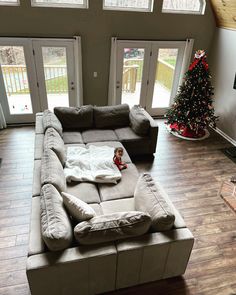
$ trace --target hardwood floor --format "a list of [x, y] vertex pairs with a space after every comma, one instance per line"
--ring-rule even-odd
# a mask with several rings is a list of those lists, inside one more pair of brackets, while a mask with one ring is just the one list
[[[183, 141], [167, 133], [162, 120], [160, 120], [160, 130], [158, 141], [157, 153], [154, 160], [136, 159], [135, 162], [140, 172], [149, 171], [163, 186], [176, 206], [184, 217], [186, 222], [196, 239], [194, 247], [186, 273], [183, 277], [170, 279], [110, 293], [111, 294], [143, 294], [204, 295], [231, 295], [236, 294], [236, 215], [217, 194], [222, 179], [226, 179], [236, 172], [236, 165], [227, 158], [219, 149], [231, 145], [212, 131], [211, 137], [201, 142]], [[0, 295], [23, 295], [30, 294], [25, 273], [31, 200], [31, 190], [33, 162], [34, 131], [32, 127], [23, 127], [19, 128], [10, 128], [0, 132], [0, 156], [3, 160], [0, 170]]]

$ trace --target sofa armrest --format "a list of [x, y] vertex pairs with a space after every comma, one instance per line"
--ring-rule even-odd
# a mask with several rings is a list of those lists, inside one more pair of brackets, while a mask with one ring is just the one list
[[117, 253], [118, 257], [117, 266], [117, 275], [116, 288], [124, 288], [144, 283], [181, 275], [185, 272], [192, 249], [194, 241], [194, 237], [186, 227], [182, 229], [177, 229], [164, 232], [159, 232], [147, 234], [141, 237], [117, 242]]
[[108, 244], [89, 246], [80, 246], [67, 249], [61, 252], [49, 252], [30, 256], [27, 260], [27, 276], [32, 294], [37, 295], [42, 295], [75, 294], [86, 295], [102, 293], [114, 290], [115, 288], [116, 266], [117, 252], [114, 243], [108, 243]]
[[156, 148], [157, 142], [158, 133], [159, 129], [158, 124], [150, 115], [147, 111], [143, 109], [143, 112], [144, 114], [148, 119], [150, 123], [150, 127], [149, 136], [151, 141], [150, 146], [150, 153], [152, 153], [152, 154], [156, 152]]

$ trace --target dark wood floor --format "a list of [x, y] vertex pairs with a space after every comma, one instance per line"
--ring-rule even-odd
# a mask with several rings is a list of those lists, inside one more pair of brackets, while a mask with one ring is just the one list
[[[186, 222], [196, 239], [190, 262], [185, 275], [181, 278], [174, 278], [116, 292], [111, 294], [157, 294], [228, 295], [236, 294], [236, 216], [217, 194], [222, 179], [226, 179], [236, 172], [236, 165], [227, 158], [219, 149], [230, 145], [225, 140], [213, 132], [209, 138], [201, 142], [183, 141], [167, 133], [162, 121], [160, 121], [160, 131], [156, 156], [154, 160], [140, 159], [135, 161], [140, 171], [148, 171], [162, 184], [172, 200], [184, 217]], [[0, 295], [23, 295], [30, 294], [25, 273], [25, 263], [26, 259], [29, 225], [29, 218], [31, 202], [31, 191], [33, 160], [34, 130], [31, 126], [0, 131], [0, 158], [4, 158], [0, 170]]]

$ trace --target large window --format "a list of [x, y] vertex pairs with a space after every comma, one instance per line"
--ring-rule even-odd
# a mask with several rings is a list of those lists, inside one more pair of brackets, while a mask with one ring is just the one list
[[108, 10], [121, 10], [134, 11], [147, 12], [151, 12], [153, 8], [153, 0], [103, 0], [103, 9]]
[[54, 7], [71, 8], [88, 8], [88, 0], [31, 0], [32, 6], [50, 7]]
[[0, 0], [0, 5], [9, 6], [19, 6], [20, 4], [20, 0]]
[[167, 13], [177, 13], [196, 14], [204, 14], [205, 8], [205, 0], [163, 0], [163, 3], [162, 12]]

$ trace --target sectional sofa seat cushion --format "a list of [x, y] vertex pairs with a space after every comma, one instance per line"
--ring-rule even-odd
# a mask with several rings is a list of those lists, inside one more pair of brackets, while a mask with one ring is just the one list
[[41, 185], [47, 184], [51, 184], [55, 186], [59, 192], [66, 191], [66, 181], [62, 165], [56, 154], [50, 149], [45, 149], [43, 155], [43, 157], [41, 163]]
[[134, 198], [123, 198], [125, 199], [120, 199], [103, 202], [100, 203], [103, 213], [103, 214], [107, 214], [120, 212], [129, 211], [135, 211], [134, 200]]
[[133, 197], [136, 184], [138, 180], [139, 174], [135, 165], [131, 163], [130, 162], [127, 169], [121, 171], [122, 177], [120, 181], [116, 184], [98, 184], [98, 186], [100, 197], [103, 202], [116, 199], [120, 199]]
[[93, 106], [91, 105], [83, 105], [85, 106], [77, 107], [55, 107], [54, 110], [55, 115], [57, 116], [60, 121], [64, 130], [77, 130], [88, 129], [93, 127]]
[[155, 231], [164, 231], [172, 229], [175, 221], [175, 216], [173, 210], [166, 201], [164, 195], [163, 197], [160, 188], [159, 190], [160, 185], [157, 183], [155, 183], [150, 174], [144, 173], [139, 179], [134, 193], [135, 209], [140, 211], [147, 212], [151, 216], [152, 222], [151, 228]]
[[86, 203], [74, 196], [64, 192], [62, 192], [61, 195], [63, 199], [63, 202], [69, 213], [75, 220], [79, 221], [83, 221], [88, 220], [95, 216], [96, 214], [94, 210]]
[[63, 139], [61, 137], [57, 131], [53, 128], [48, 128], [45, 133], [44, 142], [44, 148], [53, 150], [56, 154], [61, 162], [62, 166], [63, 164], [63, 167], [66, 161], [66, 151]]
[[150, 127], [150, 122], [148, 118], [145, 115], [142, 108], [136, 105], [132, 107], [129, 114], [130, 123], [131, 127], [136, 134], [143, 135], [147, 135], [149, 131]]
[[42, 187], [41, 204], [41, 225], [42, 235], [43, 239], [49, 250], [53, 251], [64, 250], [70, 246], [73, 238], [73, 233], [71, 225], [70, 220], [65, 209], [63, 205], [63, 201], [59, 193], [53, 185], [47, 184]]
[[120, 105], [112, 106], [94, 107], [94, 123], [96, 128], [105, 128], [110, 129], [119, 127], [128, 126], [129, 124], [129, 106], [126, 104], [122, 104]]
[[98, 191], [96, 184], [87, 182], [72, 182], [67, 184], [67, 190], [66, 192], [72, 195], [89, 204], [96, 203], [100, 203], [100, 199]]
[[83, 144], [83, 141], [81, 132], [75, 131], [64, 131], [63, 134], [63, 140], [65, 144]]
[[43, 122], [44, 134], [46, 130], [46, 129], [51, 127], [55, 129], [60, 135], [62, 138], [63, 136], [63, 130], [62, 126], [60, 122], [54, 113], [49, 110], [45, 110], [43, 113]]
[[146, 233], [150, 227], [151, 221], [150, 216], [143, 212], [133, 211], [128, 212], [122, 212], [109, 214], [95, 217], [87, 221], [82, 222], [77, 225], [74, 229], [74, 234], [77, 241], [81, 244], [85, 245], [102, 243], [141, 235]]
[[84, 144], [85, 143], [95, 142], [108, 141], [117, 141], [118, 139], [114, 131], [112, 130], [94, 129], [90, 129], [92, 130], [87, 130], [82, 132], [82, 136]]
[[126, 142], [143, 142], [143, 139], [147, 138], [144, 136], [139, 135], [135, 133], [131, 127], [122, 127], [124, 128], [119, 128], [115, 129], [115, 132], [117, 136], [119, 141]]

